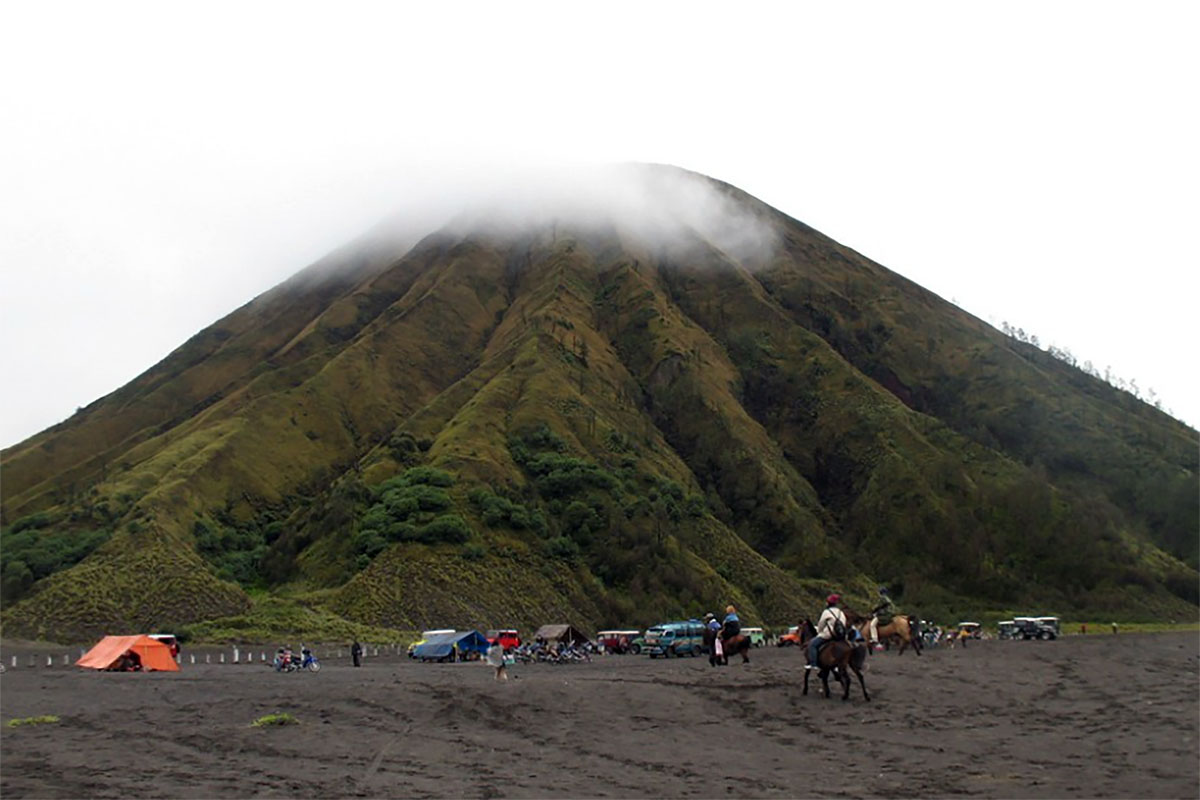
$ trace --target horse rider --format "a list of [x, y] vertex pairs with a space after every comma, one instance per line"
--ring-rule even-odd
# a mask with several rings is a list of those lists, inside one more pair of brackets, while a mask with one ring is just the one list
[[740, 633], [740, 620], [734, 606], [729, 604], [726, 609], [726, 616], [724, 617], [723, 626], [722, 639], [727, 642], [732, 639]]
[[886, 587], [880, 587], [879, 591], [881, 598], [880, 604], [873, 609], [871, 619], [869, 623], [869, 637], [872, 648], [879, 644], [878, 635], [878, 626], [889, 624], [895, 615], [895, 610], [893, 602]]
[[841, 597], [835, 593], [828, 596], [826, 606], [819, 618], [817, 625], [817, 633], [810, 642], [808, 654], [809, 663], [806, 668], [813, 669], [817, 667], [818, 652], [821, 645], [825, 642], [835, 638], [835, 624], [839, 623], [845, 628], [847, 624], [846, 616], [838, 606]]

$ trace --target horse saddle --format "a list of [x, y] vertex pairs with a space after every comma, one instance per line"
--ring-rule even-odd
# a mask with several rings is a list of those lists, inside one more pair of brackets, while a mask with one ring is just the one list
[[820, 641], [816, 654], [817, 659], [819, 660], [821, 652], [835, 641], [840, 641], [836, 639], [824, 639]]

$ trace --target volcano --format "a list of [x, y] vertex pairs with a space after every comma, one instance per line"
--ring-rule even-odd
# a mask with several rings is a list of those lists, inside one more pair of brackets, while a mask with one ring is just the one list
[[755, 622], [792, 623], [834, 588], [860, 607], [885, 583], [903, 608], [927, 614], [1030, 607], [1061, 613], [1195, 619], [1197, 611], [1197, 431], [1042, 350], [1008, 336], [912, 282], [727, 184], [673, 167], [629, 165], [589, 189], [566, 185], [512, 201], [491, 197], [416, 237], [383, 224], [202, 331], [129, 384], [2, 454], [4, 634], [65, 640], [117, 629], [171, 628], [205, 634], [313, 627], [329, 631], [570, 623], [581, 626], [645, 624], [734, 605]]

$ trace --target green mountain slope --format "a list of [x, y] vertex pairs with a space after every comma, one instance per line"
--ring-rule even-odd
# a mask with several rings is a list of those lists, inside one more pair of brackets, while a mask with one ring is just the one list
[[706, 215], [681, 214], [656, 228], [602, 212], [504, 224], [465, 217], [411, 246], [378, 234], [344, 249], [205, 330], [136, 381], [3, 454], [3, 630], [24, 635], [78, 637], [109, 628], [176, 626], [246, 613], [249, 589], [263, 590], [359, 623], [402, 629], [431, 625], [642, 624], [737, 602], [751, 619], [777, 623], [795, 619], [834, 586], [864, 605], [878, 580], [895, 587], [907, 607], [1013, 608], [1023, 604], [1131, 615], [1196, 616], [1197, 432], [1066, 365], [1007, 337], [919, 287], [727, 185], [668, 168], [646, 168], [648, 192], [686, 185], [661, 200], [704, 198]]

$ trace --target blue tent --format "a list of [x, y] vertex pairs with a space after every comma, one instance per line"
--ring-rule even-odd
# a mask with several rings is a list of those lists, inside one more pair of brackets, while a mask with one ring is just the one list
[[476, 630], [430, 635], [423, 643], [416, 646], [413, 651], [413, 657], [419, 660], [449, 660], [453, 658], [457, 647], [457, 653], [469, 653], [473, 652], [486, 653], [489, 646], [487, 639]]

